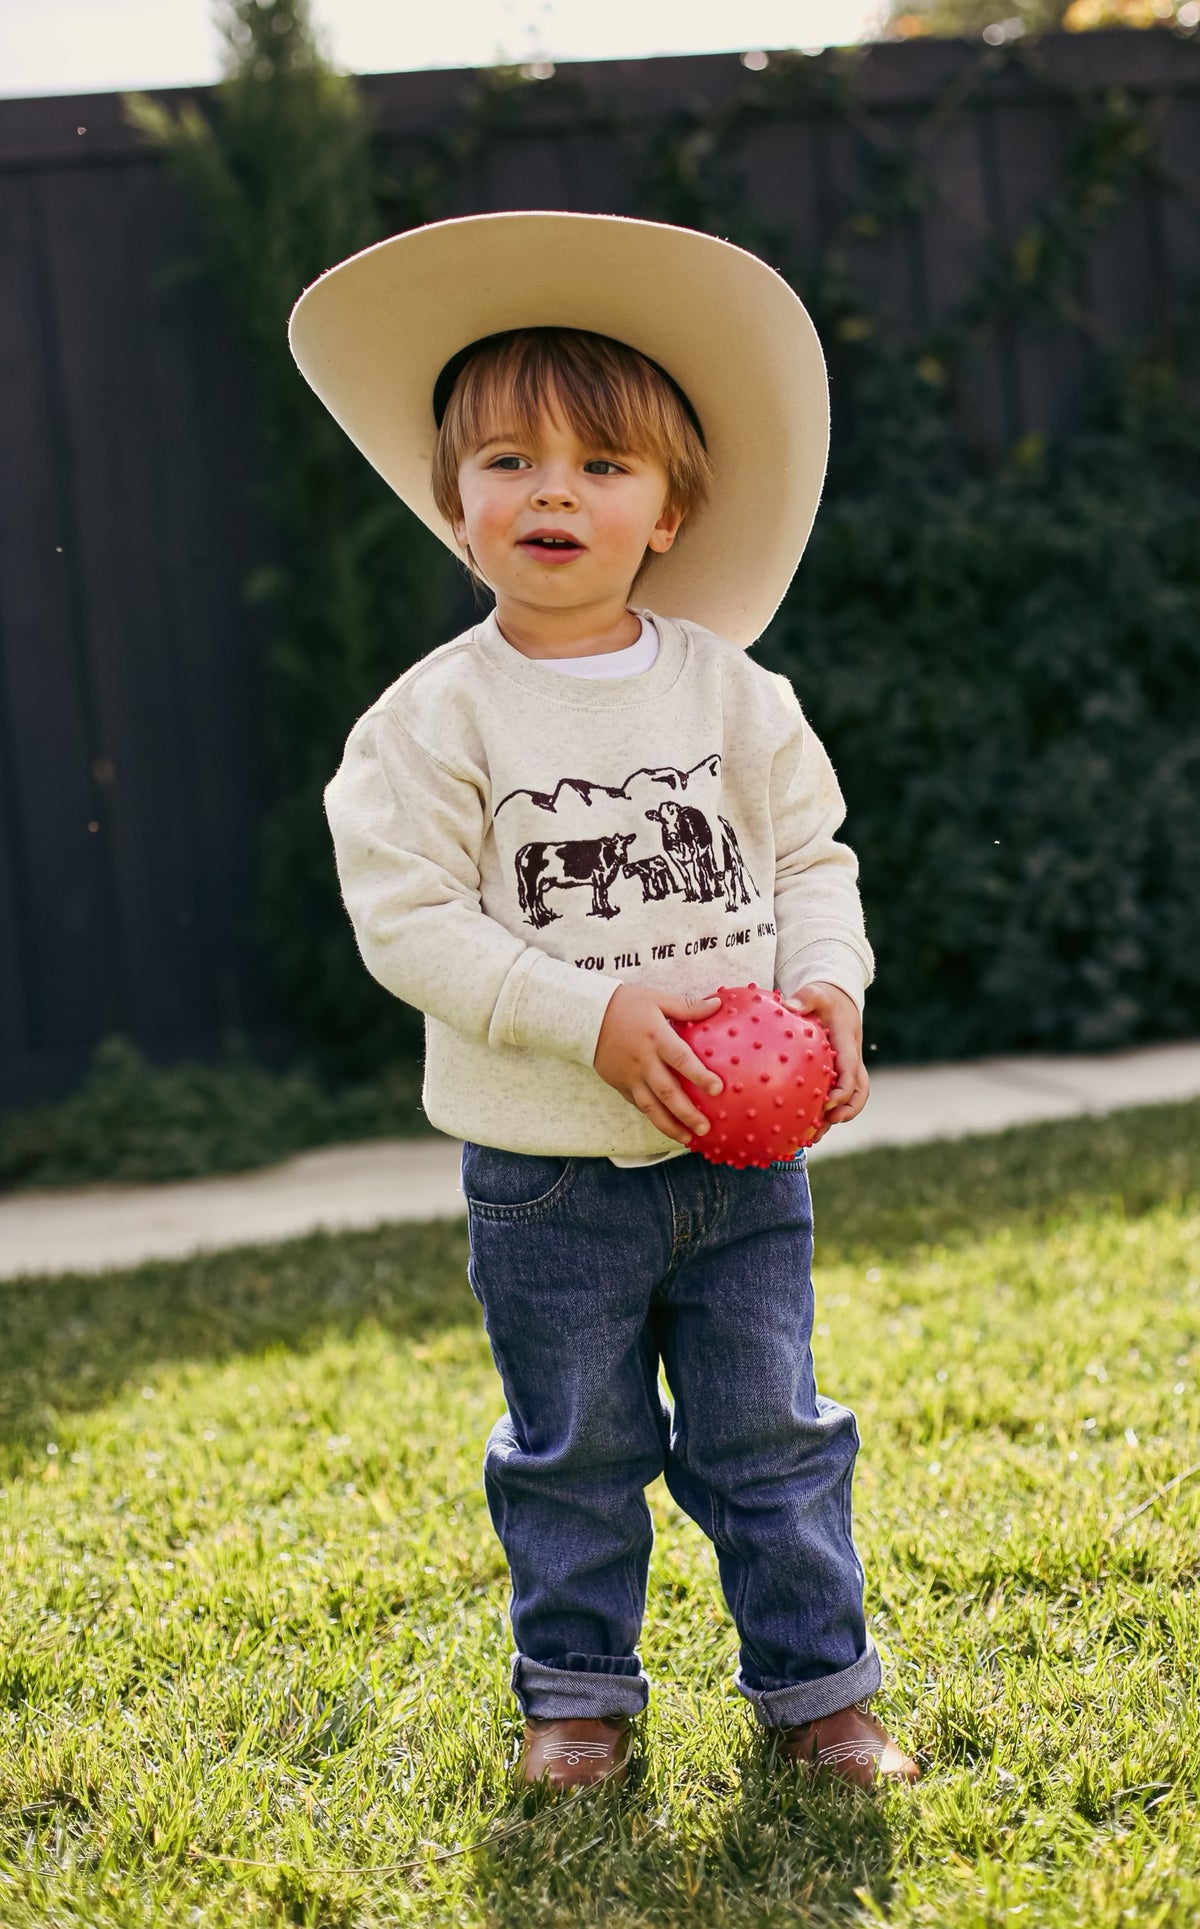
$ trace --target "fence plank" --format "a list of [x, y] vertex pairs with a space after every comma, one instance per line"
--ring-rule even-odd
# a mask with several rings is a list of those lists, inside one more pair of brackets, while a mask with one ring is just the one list
[[0, 276], [0, 357], [16, 378], [0, 383], [2, 443], [10, 455], [0, 528], [0, 647], [3, 651], [5, 742], [4, 840], [16, 928], [6, 950], [14, 1007], [23, 1013], [23, 1036], [10, 1046], [13, 1082], [24, 1090], [31, 1056], [69, 1057], [120, 1019], [122, 986], [113, 871], [101, 826], [109, 793], [92, 679], [69, 404], [62, 382], [62, 326], [47, 245], [42, 181], [20, 177], [3, 180], [4, 273]]

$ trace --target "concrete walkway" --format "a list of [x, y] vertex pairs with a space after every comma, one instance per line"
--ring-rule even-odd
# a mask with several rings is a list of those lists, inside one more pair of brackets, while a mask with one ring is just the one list
[[[104, 1185], [0, 1195], [0, 1277], [122, 1268], [150, 1258], [178, 1258], [202, 1250], [285, 1240], [319, 1229], [367, 1228], [381, 1223], [461, 1215], [465, 1207], [459, 1187], [459, 1144], [441, 1137], [415, 1140], [373, 1141], [307, 1152], [276, 1166], [244, 1174], [143, 1187]], [[901, 1145], [1003, 1129], [1013, 1125], [1200, 1096], [1199, 1042], [1091, 1057], [1000, 1058], [967, 1064], [881, 1070], [873, 1076], [871, 1101], [856, 1121], [834, 1129], [810, 1155], [814, 1162], [882, 1145]]]

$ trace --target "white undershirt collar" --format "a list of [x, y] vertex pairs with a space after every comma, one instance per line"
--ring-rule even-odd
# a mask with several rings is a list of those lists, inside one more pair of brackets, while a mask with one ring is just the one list
[[536, 658], [540, 664], [568, 675], [592, 679], [622, 678], [641, 674], [652, 667], [658, 655], [659, 639], [655, 626], [642, 615], [639, 636], [632, 644], [618, 650], [592, 655]]

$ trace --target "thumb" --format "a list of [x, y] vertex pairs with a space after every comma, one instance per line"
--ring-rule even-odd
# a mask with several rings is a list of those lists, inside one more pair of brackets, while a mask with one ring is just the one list
[[683, 1020], [692, 1020], [711, 1015], [720, 1005], [720, 998], [716, 993], [707, 995], [664, 994], [658, 998], [659, 1007], [666, 1017]]

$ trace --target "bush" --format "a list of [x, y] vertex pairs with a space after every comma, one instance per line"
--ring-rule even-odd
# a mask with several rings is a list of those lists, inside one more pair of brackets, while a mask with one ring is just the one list
[[790, 676], [835, 762], [848, 804], [847, 837], [860, 854], [863, 892], [879, 977], [868, 999], [869, 1031], [881, 1057], [937, 1059], [1023, 1049], [1095, 1049], [1194, 1033], [1200, 1026], [1200, 567], [1195, 495], [1128, 437], [1096, 435], [1076, 441], [1053, 463], [1028, 447], [1025, 461], [994, 477], [935, 485], [898, 472], [825, 503], [792, 593], [760, 654]]
[[86, 1082], [65, 1100], [20, 1114], [0, 1116], [0, 1188], [80, 1184], [96, 1180], [143, 1183], [255, 1168], [316, 1145], [412, 1133], [429, 1129], [419, 1106], [420, 1069], [404, 1061], [385, 1066], [372, 1081], [330, 1090], [306, 1066], [281, 1075], [257, 1067], [237, 1042], [227, 1045], [224, 1063], [213, 1066], [183, 1063], [164, 1068], [151, 1065], [127, 1038], [111, 1034], [97, 1045]]

